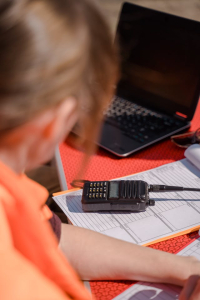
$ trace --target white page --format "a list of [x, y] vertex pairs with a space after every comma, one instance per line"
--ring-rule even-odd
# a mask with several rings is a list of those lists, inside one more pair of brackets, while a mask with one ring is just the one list
[[[169, 236], [200, 225], [200, 192], [178, 192], [156, 193], [150, 193], [150, 198], [156, 200], [156, 206], [148, 207], [146, 212], [137, 213], [121, 212], [110, 212], [84, 213], [81, 207], [81, 200], [82, 190], [72, 192], [54, 197], [56, 202], [74, 225], [86, 228], [117, 238], [137, 244], [146, 244], [161, 238]], [[157, 168], [130, 176], [123, 177], [123, 179], [143, 180], [151, 184], [179, 185], [179, 186], [199, 188], [200, 184], [200, 171], [186, 159], [161, 166]]]
[[178, 299], [181, 289], [180, 287], [170, 285], [158, 284], [152, 283], [138, 282], [116, 297], [112, 299], [115, 300], [147, 300], [151, 299], [160, 300], [178, 300]]

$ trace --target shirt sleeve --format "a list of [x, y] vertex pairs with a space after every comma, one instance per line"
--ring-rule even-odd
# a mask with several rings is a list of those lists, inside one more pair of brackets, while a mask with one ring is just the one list
[[0, 254], [0, 299], [9, 300], [28, 300], [42, 299], [55, 300], [53, 299], [62, 300], [69, 300], [69, 297], [52, 281], [42, 274], [40, 270], [15, 249], [13, 244], [12, 237], [5, 211], [0, 197]]
[[57, 237], [58, 241], [60, 241], [61, 231], [61, 221], [58, 216], [54, 213], [53, 212], [53, 216], [49, 221], [55, 234]]

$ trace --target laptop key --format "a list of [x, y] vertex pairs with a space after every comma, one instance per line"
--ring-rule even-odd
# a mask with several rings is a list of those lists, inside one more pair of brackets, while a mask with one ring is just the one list
[[173, 124], [168, 121], [165, 121], [164, 124], [165, 125], [169, 127], [173, 126], [171, 125]]
[[144, 143], [144, 139], [141, 138], [140, 137], [139, 142]]
[[145, 127], [144, 129], [143, 127], [138, 130], [141, 132], [145, 132]]

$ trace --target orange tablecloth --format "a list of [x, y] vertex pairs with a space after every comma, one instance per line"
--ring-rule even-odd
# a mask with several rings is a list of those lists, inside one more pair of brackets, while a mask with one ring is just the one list
[[[168, 139], [130, 156], [126, 158], [119, 158], [101, 149], [98, 150], [97, 154], [92, 156], [87, 171], [85, 175], [85, 179], [92, 180], [108, 180], [140, 172], [157, 167], [161, 165], [175, 161], [184, 158], [184, 149], [179, 148], [176, 146]], [[70, 188], [70, 184], [75, 177], [77, 173], [83, 157], [83, 153], [78, 150], [71, 147], [63, 142], [59, 148], [64, 171], [68, 186]], [[130, 286], [133, 282], [125, 281], [114, 281], [110, 282], [102, 281], [97, 282], [91, 282], [91, 287], [92, 291], [98, 300], [110, 300]], [[173, 253], [176, 253], [197, 237], [197, 232], [175, 238], [155, 244], [150, 247]], [[190, 131], [196, 130], [200, 125], [200, 103], [199, 103], [191, 126]]]

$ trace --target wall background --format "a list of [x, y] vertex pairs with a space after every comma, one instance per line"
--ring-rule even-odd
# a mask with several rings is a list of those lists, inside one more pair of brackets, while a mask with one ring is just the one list
[[[155, 9], [181, 16], [199, 21], [200, 21], [200, 0], [129, 0], [126, 2], [131, 2], [139, 5]], [[98, 2], [102, 9], [111, 27], [113, 34], [114, 34], [120, 9], [121, 6], [124, 1], [120, 0], [95, 0]]]

